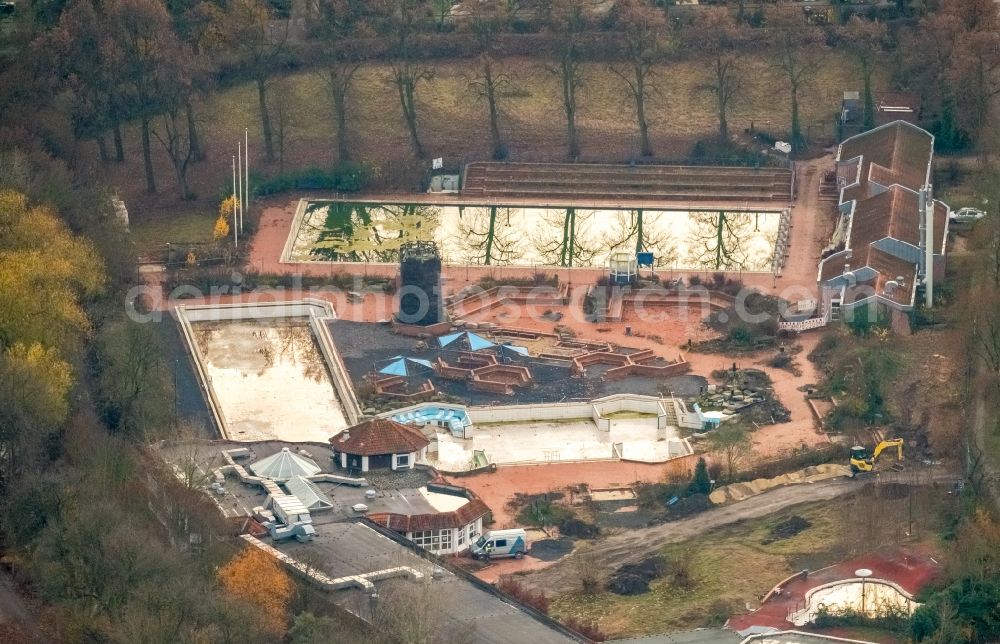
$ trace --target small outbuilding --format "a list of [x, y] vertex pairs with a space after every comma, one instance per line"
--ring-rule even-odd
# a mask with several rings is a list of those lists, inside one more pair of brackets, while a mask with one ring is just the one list
[[412, 469], [416, 463], [424, 460], [430, 441], [417, 429], [389, 419], [378, 418], [365, 421], [347, 429], [330, 439], [334, 452], [334, 462], [342, 468], [363, 472], [379, 469], [399, 470], [404, 469]]

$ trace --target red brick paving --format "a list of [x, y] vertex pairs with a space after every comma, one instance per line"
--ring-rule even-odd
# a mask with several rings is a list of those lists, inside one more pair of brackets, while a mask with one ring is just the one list
[[451, 482], [471, 489], [492, 509], [494, 520], [493, 529], [500, 529], [516, 525], [504, 506], [516, 493], [537, 494], [552, 491], [566, 492], [566, 488], [584, 483], [593, 488], [623, 487], [637, 481], [655, 482], [664, 480], [668, 473], [686, 473], [694, 469], [695, 460], [688, 457], [671, 460], [665, 463], [651, 464], [622, 461], [598, 461], [515, 466], [499, 466], [496, 473], [486, 473], [463, 477], [451, 477]]

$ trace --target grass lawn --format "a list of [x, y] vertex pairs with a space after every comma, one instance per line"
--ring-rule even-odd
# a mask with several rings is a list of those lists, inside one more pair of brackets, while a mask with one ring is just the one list
[[[163, 237], [146, 237], [153, 243], [190, 236], [184, 211], [214, 211], [217, 194], [231, 179], [231, 157], [248, 126], [253, 172], [271, 176], [280, 170], [278, 162], [266, 163], [255, 88], [244, 83], [211, 94], [196, 108], [207, 159], [190, 167], [188, 178], [197, 200], [179, 203], [173, 172], [161, 145], [152, 146], [159, 194], [145, 196], [137, 125], [126, 128], [126, 164], [105, 166], [108, 182], [118, 187], [130, 207], [163, 214]], [[418, 87], [420, 135], [430, 157], [442, 156], [449, 165], [490, 158], [486, 108], [469, 86], [475, 72], [473, 60], [432, 61], [434, 77]], [[351, 121], [353, 158], [371, 164], [380, 186], [408, 189], [425, 164], [412, 158], [410, 143], [393, 86], [387, 80], [387, 66], [375, 64], [361, 68], [354, 84]], [[501, 127], [514, 161], [565, 160], [565, 124], [558, 79], [538, 59], [512, 58], [502, 63], [512, 80], [501, 102]], [[654, 151], [661, 158], [687, 157], [694, 140], [714, 134], [717, 124], [712, 98], [697, 89], [707, 80], [705, 66], [697, 61], [678, 61], [656, 68], [656, 89], [646, 105]], [[284, 170], [316, 166], [327, 167], [333, 162], [335, 145], [332, 112], [325, 82], [315, 71], [302, 71], [272, 80], [269, 94], [274, 130], [285, 113]], [[579, 91], [578, 126], [584, 161], [625, 162], [636, 155], [638, 146], [633, 106], [622, 80], [600, 62], [583, 65], [584, 82]], [[789, 99], [782, 78], [763, 57], [746, 56], [746, 92], [733, 104], [729, 120], [733, 134], [751, 125], [784, 137], [789, 123]], [[844, 90], [859, 87], [853, 61], [838, 53], [830, 53], [800, 97], [803, 124], [829, 134]], [[887, 78], [878, 77], [875, 88], [886, 86]]]
[[[455, 157], [469, 155], [481, 158], [489, 151], [485, 105], [477, 98], [469, 83], [475, 72], [472, 60], [433, 62], [434, 77], [418, 87], [420, 134], [431, 156]], [[503, 69], [513, 77], [502, 103], [503, 125], [514, 158], [559, 158], [564, 155], [565, 128], [558, 77], [543, 67], [543, 61], [517, 58], [504, 61]], [[707, 81], [704, 64], [696, 61], [682, 61], [660, 66], [656, 71], [656, 88], [646, 110], [658, 154], [686, 155], [687, 151], [673, 150], [669, 139], [692, 140], [715, 132], [716, 118], [712, 97], [697, 89]], [[585, 156], [619, 156], [622, 161], [634, 154], [637, 141], [632, 104], [623, 81], [603, 64], [591, 63], [583, 65], [584, 82], [579, 95], [579, 125]], [[325, 82], [316, 72], [301, 72], [273, 81], [271, 100], [287, 103], [286, 165], [333, 160], [333, 118]], [[362, 67], [354, 86], [353, 124], [356, 158], [378, 161], [408, 155], [409, 141], [393, 86], [387, 81], [388, 69], [384, 64]], [[734, 132], [751, 125], [783, 135], [790, 119], [789, 101], [782, 78], [765, 59], [748, 55], [746, 62], [747, 88], [742, 99], [735, 102], [729, 119]], [[251, 147], [258, 155], [262, 149], [255, 89], [250, 85], [242, 85], [214, 94], [203, 108], [209, 140], [236, 140], [245, 125], [250, 126]], [[803, 91], [800, 101], [803, 123], [830, 126], [839, 108], [842, 92], [857, 85], [853, 62], [841, 54], [829, 54], [821, 69]]]
[[133, 218], [130, 225], [132, 237], [140, 256], [163, 248], [167, 242], [180, 247], [191, 244], [212, 242], [212, 233], [216, 215], [204, 210], [196, 210]]
[[665, 578], [652, 582], [650, 592], [634, 596], [621, 596], [605, 591], [590, 595], [574, 592], [555, 595], [550, 605], [552, 614], [559, 620], [574, 616], [585, 621], [596, 621], [603, 632], [612, 637], [634, 637], [711, 625], [720, 625], [731, 612], [743, 612], [745, 601], [754, 604], [780, 580], [803, 568], [816, 569], [839, 560], [844, 528], [844, 507], [839, 503], [826, 503], [797, 508], [794, 513], [806, 519], [813, 525], [793, 537], [762, 545], [773, 527], [793, 514], [788, 512], [715, 531], [695, 540], [667, 546], [662, 552], [668, 557], [681, 556], [690, 558], [693, 584], [689, 589], [676, 589]]

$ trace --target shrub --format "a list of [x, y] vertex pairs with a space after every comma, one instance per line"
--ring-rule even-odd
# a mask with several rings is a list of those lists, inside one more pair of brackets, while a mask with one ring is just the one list
[[721, 627], [729, 618], [733, 611], [733, 608], [729, 601], [722, 599], [715, 599], [708, 607], [706, 613], [706, 620], [705, 625], [709, 627]]
[[695, 582], [691, 568], [691, 558], [690, 553], [680, 553], [667, 558], [665, 564], [666, 570], [666, 574], [669, 579], [672, 586], [679, 589], [687, 590], [692, 588]]
[[696, 465], [693, 478], [689, 487], [689, 493], [694, 494], [709, 494], [711, 491], [711, 480], [708, 473], [707, 464], [704, 458], [699, 458]]
[[562, 520], [558, 525], [560, 533], [564, 536], [588, 539], [596, 538], [599, 534], [600, 530], [597, 525], [583, 521], [574, 517]]
[[769, 366], [780, 369], [788, 369], [792, 364], [793, 360], [791, 354], [785, 352], [781, 352], [772, 357], [769, 361]]
[[573, 511], [546, 498], [532, 499], [516, 516], [521, 523], [542, 528], [548, 526], [559, 525], [574, 518]]
[[267, 178], [256, 177], [251, 183], [254, 188], [254, 194], [260, 196], [270, 195], [293, 190], [333, 190], [343, 192], [356, 192], [366, 187], [370, 177], [370, 173], [365, 167], [354, 164], [347, 164], [330, 170], [314, 167], [284, 173]]
[[497, 589], [506, 594], [512, 597], [519, 602], [536, 610], [539, 612], [547, 615], [549, 610], [549, 600], [543, 591], [529, 589], [509, 575], [501, 575], [496, 584]]
[[591, 622], [585, 622], [578, 618], [574, 617], [569, 617], [562, 622], [565, 627], [593, 641], [606, 641], [607, 635], [601, 631], [595, 623]]

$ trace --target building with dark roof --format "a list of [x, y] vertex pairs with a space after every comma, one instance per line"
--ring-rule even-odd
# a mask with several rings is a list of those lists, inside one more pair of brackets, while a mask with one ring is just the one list
[[[833, 313], [862, 305], [879, 304], [901, 312], [913, 309], [918, 287], [925, 279], [925, 247], [928, 238], [925, 229], [923, 189], [930, 188], [934, 138], [930, 133], [910, 123], [899, 120], [847, 139], [840, 145], [837, 156], [837, 180], [840, 193], [839, 206], [840, 218], [829, 246], [824, 251], [817, 278], [824, 307]], [[932, 277], [943, 278], [949, 207], [940, 201], [932, 200]]]
[[334, 452], [334, 462], [340, 467], [350, 470], [362, 472], [377, 469], [412, 469], [416, 463], [424, 461], [430, 441], [416, 428], [383, 418], [374, 418], [360, 423], [343, 431], [330, 439]]

